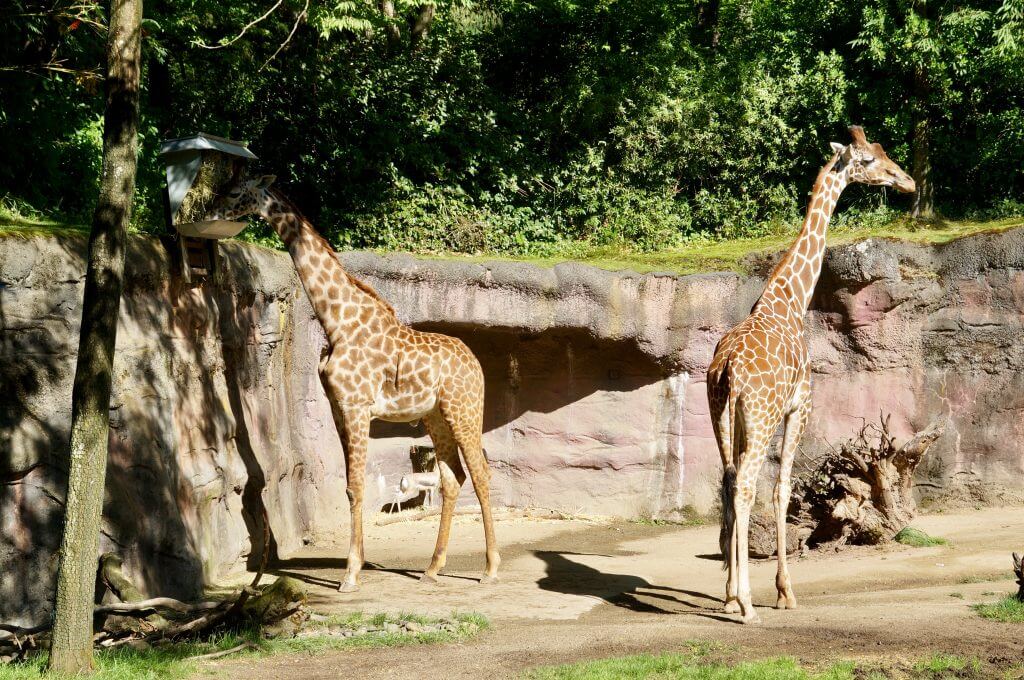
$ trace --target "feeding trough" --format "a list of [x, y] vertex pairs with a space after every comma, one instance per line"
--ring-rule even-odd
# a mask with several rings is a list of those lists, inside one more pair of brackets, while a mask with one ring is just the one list
[[203, 133], [197, 135], [167, 140], [161, 144], [159, 155], [165, 164], [166, 172], [169, 225], [184, 237], [211, 239], [220, 239], [235, 236], [246, 226], [245, 222], [203, 219], [219, 190], [235, 179], [249, 161], [257, 158], [243, 143]]

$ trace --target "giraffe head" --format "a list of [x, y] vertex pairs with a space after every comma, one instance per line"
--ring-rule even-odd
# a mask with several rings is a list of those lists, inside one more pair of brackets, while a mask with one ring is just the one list
[[834, 170], [846, 172], [850, 182], [858, 182], [866, 184], [892, 187], [901, 192], [908, 193], [914, 192], [916, 187], [913, 178], [889, 158], [880, 144], [867, 142], [863, 128], [852, 125], [849, 129], [853, 138], [853, 142], [845, 146], [834, 142], [831, 145], [836, 154]]
[[253, 178], [244, 177], [238, 182], [230, 187], [216, 198], [206, 219], [235, 221], [249, 215], [259, 215], [262, 208], [265, 204], [269, 188], [276, 178], [273, 174]]

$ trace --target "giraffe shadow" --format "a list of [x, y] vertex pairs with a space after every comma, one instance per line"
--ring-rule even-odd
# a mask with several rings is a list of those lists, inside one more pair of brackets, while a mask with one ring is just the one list
[[[335, 589], [340, 585], [342, 576], [347, 568], [347, 559], [343, 557], [299, 557], [290, 559], [276, 560], [267, 572], [276, 576], [287, 576], [313, 586]], [[363, 572], [369, 571], [392, 574], [418, 581], [422, 575], [422, 570], [387, 568], [375, 563], [368, 562], [363, 565]], [[473, 581], [479, 581], [474, 577], [444, 573], [445, 579], [455, 579]], [[326, 571], [336, 574], [337, 578], [328, 577], [322, 573]]]
[[569, 556], [584, 556], [580, 553], [549, 551], [534, 551], [534, 555], [546, 563], [546, 575], [536, 583], [543, 590], [567, 594], [594, 597], [621, 608], [641, 613], [670, 614], [690, 614], [726, 622], [734, 620], [720, 614], [722, 599], [700, 592], [652, 584], [637, 575], [608, 573], [574, 560]]

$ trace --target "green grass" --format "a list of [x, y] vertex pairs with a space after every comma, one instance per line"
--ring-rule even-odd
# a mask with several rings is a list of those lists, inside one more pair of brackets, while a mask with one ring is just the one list
[[[650, 253], [639, 253], [622, 246], [594, 246], [576, 244], [568, 248], [564, 254], [547, 257], [516, 257], [497, 255], [419, 255], [431, 259], [446, 259], [473, 262], [502, 261], [520, 261], [546, 267], [569, 261], [579, 262], [610, 270], [631, 270], [641, 273], [660, 271], [676, 274], [688, 274], [718, 271], [746, 271], [743, 261], [754, 253], [768, 254], [787, 249], [795, 237], [795, 231], [786, 231], [768, 236], [728, 239], [695, 238], [683, 246]], [[943, 244], [968, 235], [986, 232], [996, 233], [1024, 226], [1024, 218], [1017, 217], [991, 221], [956, 221], [920, 224], [907, 220], [898, 220], [887, 225], [866, 227], [848, 226], [832, 228], [827, 242], [832, 246], [873, 238], [888, 238], [924, 244]]]
[[[578, 262], [609, 270], [630, 270], [642, 273], [658, 271], [676, 274], [688, 274], [718, 271], [746, 271], [745, 260], [752, 254], [769, 254], [787, 249], [797, 234], [791, 228], [767, 236], [726, 239], [695, 237], [681, 246], [648, 253], [637, 252], [624, 245], [596, 246], [581, 242], [568, 243], [560, 254], [553, 256], [511, 256], [499, 254], [466, 255], [456, 254], [413, 254], [418, 257], [469, 262], [514, 261], [549, 267], [565, 262]], [[999, 232], [1024, 226], [1024, 218], [1017, 217], [990, 221], [945, 221], [933, 223], [920, 223], [904, 218], [882, 225], [858, 226], [854, 219], [851, 224], [836, 225], [830, 231], [828, 242], [833, 246], [873, 238], [889, 238], [925, 244], [943, 244], [964, 236], [985, 232]], [[53, 220], [22, 206], [0, 201], [0, 236], [77, 235], [88, 232], [89, 225]]]
[[912, 527], [906, 527], [897, 534], [894, 538], [895, 541], [904, 545], [915, 547], [931, 547], [935, 546], [948, 545], [948, 541], [945, 539], [931, 536], [922, 531]]
[[947, 654], [936, 654], [931, 657], [915, 664], [914, 669], [918, 675], [933, 678], [948, 678], [978, 675], [981, 671], [981, 665], [979, 659]]
[[[344, 649], [455, 642], [467, 639], [490, 626], [487, 619], [477, 614], [454, 614], [449, 618], [458, 624], [457, 630], [413, 634], [405, 632], [378, 634], [347, 638], [325, 634], [328, 628], [338, 627], [356, 630], [362, 627], [379, 627], [385, 624], [411, 620], [424, 624], [436, 623], [439, 619], [412, 615], [395, 616], [380, 614], [371, 616], [358, 613], [345, 616], [329, 616], [325, 621], [309, 622], [308, 629], [324, 631], [324, 635], [263, 640], [257, 630], [226, 633], [205, 642], [175, 644], [164, 647], [140, 651], [123, 648], [96, 652], [97, 672], [89, 677], [96, 680], [174, 680], [192, 675], [204, 662], [189, 660], [193, 657], [232, 648], [249, 641], [255, 647], [228, 657], [233, 658], [295, 653], [314, 654]], [[23, 663], [0, 665], [0, 680], [24, 680], [42, 678], [46, 662], [46, 654], [41, 654]]]
[[680, 512], [680, 516], [676, 519], [667, 519], [652, 517], [648, 515], [644, 515], [634, 518], [632, 522], [645, 526], [672, 526], [695, 527], [704, 526], [710, 524], [713, 518], [698, 512], [691, 506], [687, 505]]
[[1009, 595], [994, 603], [978, 604], [973, 607], [980, 616], [987, 619], [1003, 622], [1012, 623], [1024, 623], [1024, 602], [1017, 600], [1014, 595]]
[[730, 664], [692, 651], [688, 653], [646, 654], [538, 668], [527, 673], [525, 677], [531, 680], [621, 680], [639, 678], [666, 680], [853, 680], [893, 677], [893, 671], [898, 671], [899, 677], [927, 679], [982, 677], [981, 662], [976, 659], [944, 654], [937, 654], [907, 667], [902, 664], [892, 664], [888, 667], [844, 661], [837, 662], [820, 669], [808, 668], [801, 665], [793, 658], [781, 657]]
[[67, 222], [53, 219], [39, 213], [30, 207], [3, 196], [0, 200], [0, 236], [11, 235], [15, 236], [80, 235], [89, 231], [89, 225]]

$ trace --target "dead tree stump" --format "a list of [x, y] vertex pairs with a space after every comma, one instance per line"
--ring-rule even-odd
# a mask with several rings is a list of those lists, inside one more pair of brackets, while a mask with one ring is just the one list
[[[793, 492], [788, 514], [788, 533], [806, 537], [807, 545], [878, 544], [890, 541], [916, 517], [916, 503], [913, 497], [913, 475], [930, 446], [941, 436], [945, 425], [938, 420], [899, 447], [888, 429], [891, 416], [882, 416], [878, 423], [865, 424], [857, 435], [829, 452], [804, 464], [794, 472]], [[762, 546], [761, 557], [775, 554], [775, 522], [766, 515], [764, 521], [752, 521], [750, 546]], [[798, 546], [788, 545], [791, 552]]]

